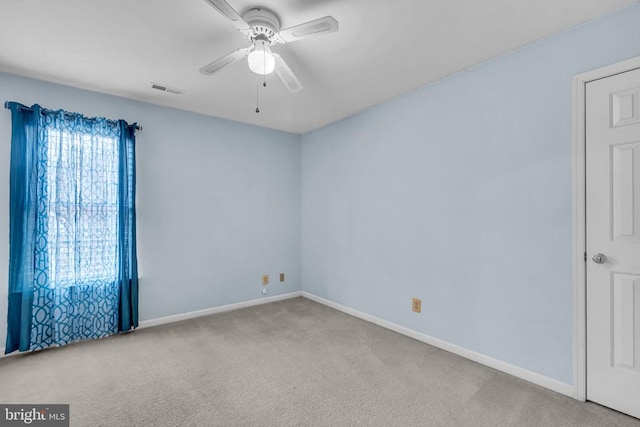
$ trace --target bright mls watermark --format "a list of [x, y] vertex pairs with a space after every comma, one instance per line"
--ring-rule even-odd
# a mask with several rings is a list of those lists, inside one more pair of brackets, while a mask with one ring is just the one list
[[21, 426], [63, 427], [69, 427], [69, 404], [53, 404], [49, 405], [39, 404], [28, 405], [8, 404], [0, 404], [0, 427]]

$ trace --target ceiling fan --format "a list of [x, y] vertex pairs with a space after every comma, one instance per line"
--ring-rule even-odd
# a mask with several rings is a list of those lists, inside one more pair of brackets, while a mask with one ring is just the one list
[[270, 10], [260, 7], [251, 8], [241, 16], [224, 0], [204, 0], [230, 21], [240, 31], [251, 44], [251, 46], [234, 51], [214, 61], [200, 69], [201, 74], [212, 75], [229, 65], [247, 57], [249, 68], [258, 75], [266, 75], [275, 72], [288, 90], [293, 93], [298, 92], [303, 88], [299, 80], [285, 62], [281, 56], [271, 51], [270, 46], [280, 43], [290, 43], [310, 37], [338, 31], [338, 23], [333, 17], [328, 16], [281, 30], [278, 16]]

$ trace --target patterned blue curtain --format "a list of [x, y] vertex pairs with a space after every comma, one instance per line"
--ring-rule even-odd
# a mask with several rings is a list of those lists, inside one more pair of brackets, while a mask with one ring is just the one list
[[79, 114], [47, 110], [35, 105], [29, 108], [16, 103], [8, 103], [12, 113], [12, 132], [9, 308], [6, 352], [33, 350], [89, 339], [101, 338], [137, 326], [137, 298], [138, 294], [135, 225], [135, 129], [123, 121], [112, 121], [102, 118], [86, 118]]

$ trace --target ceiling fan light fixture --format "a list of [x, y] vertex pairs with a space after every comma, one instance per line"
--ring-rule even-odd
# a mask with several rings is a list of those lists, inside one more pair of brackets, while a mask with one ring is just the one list
[[266, 42], [259, 40], [255, 42], [255, 48], [248, 56], [248, 64], [250, 69], [255, 73], [261, 75], [266, 75], [272, 73], [275, 69], [275, 58], [271, 52]]

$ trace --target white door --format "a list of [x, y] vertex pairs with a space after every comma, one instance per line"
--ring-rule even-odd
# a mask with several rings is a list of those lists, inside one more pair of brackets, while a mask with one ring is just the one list
[[586, 203], [587, 245], [587, 399], [640, 418], [640, 69], [588, 83], [586, 87], [586, 178], [587, 186]]

